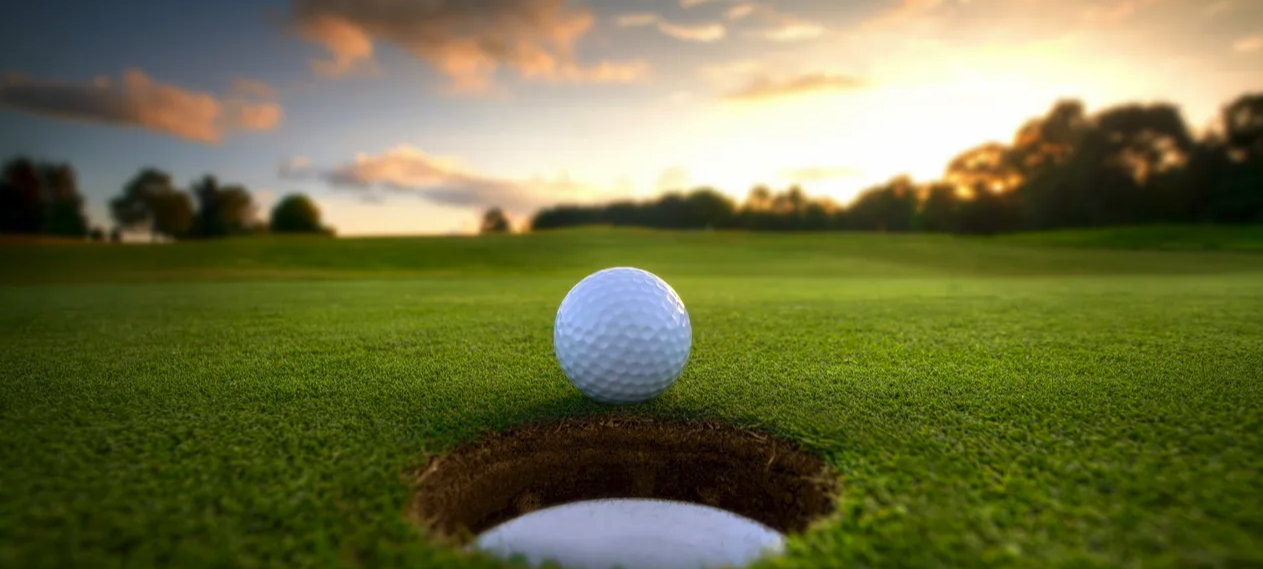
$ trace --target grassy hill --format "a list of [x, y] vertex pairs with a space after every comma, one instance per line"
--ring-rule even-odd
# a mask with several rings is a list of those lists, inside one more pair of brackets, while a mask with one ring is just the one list
[[1002, 240], [1012, 243], [1052, 245], [1066, 247], [1127, 249], [1134, 250], [1203, 251], [1224, 251], [1263, 252], [1263, 225], [1225, 226], [1206, 225], [1202, 226], [1158, 225], [1151, 226], [1108, 228], [1025, 233], [1003, 236]]
[[[335, 239], [298, 237], [270, 237], [158, 245], [66, 244], [0, 244], [0, 282], [80, 282], [227, 279], [300, 279], [477, 276], [568, 275], [623, 263], [675, 275], [870, 277], [1108, 274], [1171, 274], [1254, 270], [1259, 260], [1249, 252], [1263, 250], [1263, 234], [1252, 228], [1149, 228], [1038, 233], [990, 238], [926, 234], [826, 233], [669, 232], [596, 228], [553, 231], [526, 235], [479, 237], [418, 237]], [[1239, 252], [1206, 256], [1195, 251], [1208, 246]], [[1182, 249], [1177, 252], [1123, 250], [1119, 249]]]
[[[1263, 565], [1263, 303], [1263, 255], [1242, 252], [1144, 251], [1050, 245], [1057, 238], [962, 238], [932, 235], [679, 233], [581, 230], [498, 238], [265, 239], [155, 246], [3, 245], [0, 253], [0, 567], [48, 567], [501, 567], [507, 564], [432, 542], [405, 514], [414, 490], [408, 472], [489, 432], [529, 423], [615, 414], [661, 419], [707, 420], [760, 429], [796, 441], [835, 471], [841, 492], [835, 513], [790, 541], [786, 556], [759, 567], [1242, 567]], [[583, 399], [568, 383], [552, 356], [552, 319], [567, 289], [592, 270], [615, 265], [637, 265], [660, 274], [680, 292], [694, 324], [694, 348], [685, 374], [660, 400], [614, 410]]]

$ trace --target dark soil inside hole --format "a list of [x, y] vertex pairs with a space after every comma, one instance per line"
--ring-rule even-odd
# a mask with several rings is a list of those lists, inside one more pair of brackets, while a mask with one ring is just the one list
[[832, 512], [837, 478], [820, 458], [801, 451], [791, 442], [718, 423], [664, 422], [633, 418], [600, 417], [532, 425], [487, 437], [483, 441], [435, 459], [417, 473], [412, 515], [435, 534], [464, 542], [495, 525], [538, 509], [583, 500], [610, 498], [652, 498], [704, 504], [738, 513], [787, 534], [803, 530], [814, 520]]

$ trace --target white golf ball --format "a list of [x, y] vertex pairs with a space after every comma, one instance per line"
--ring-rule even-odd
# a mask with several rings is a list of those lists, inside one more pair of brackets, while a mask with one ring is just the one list
[[676, 381], [685, 367], [691, 350], [692, 331], [689, 316], [680, 297], [665, 281], [646, 271], [628, 267], [617, 267], [599, 271], [586, 277], [569, 291], [558, 309], [554, 329], [554, 351], [564, 373], [571, 383], [588, 397], [601, 403], [618, 404], [642, 402], [658, 396]]

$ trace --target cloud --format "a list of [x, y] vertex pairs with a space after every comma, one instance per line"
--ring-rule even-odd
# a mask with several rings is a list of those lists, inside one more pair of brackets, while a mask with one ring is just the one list
[[680, 0], [679, 5], [683, 8], [689, 8], [697, 6], [703, 4], [707, 3], [721, 1], [725, 0]]
[[824, 33], [825, 29], [822, 25], [799, 17], [781, 12], [769, 4], [765, 3], [743, 3], [730, 7], [725, 16], [732, 20], [754, 20], [760, 22], [764, 27], [751, 33], [753, 36], [774, 41], [793, 41], [817, 38]]
[[275, 129], [282, 120], [282, 111], [279, 105], [267, 103], [254, 103], [238, 100], [228, 100], [223, 107], [228, 111], [226, 115], [228, 128], [239, 130], [246, 130], [267, 131]]
[[616, 24], [620, 27], [636, 27], [654, 25], [660, 21], [659, 14], [642, 12], [643, 13], [630, 13], [619, 15], [616, 19]]
[[801, 168], [783, 170], [779, 173], [782, 177], [800, 182], [812, 182], [851, 177], [861, 174], [861, 169], [850, 166], [814, 166]]
[[725, 37], [726, 29], [723, 24], [715, 23], [692, 25], [681, 25], [664, 22], [659, 22], [658, 28], [661, 32], [674, 38], [686, 41], [705, 42], [717, 41]]
[[725, 17], [731, 20], [736, 20], [744, 18], [748, 16], [755, 11], [756, 6], [752, 4], [739, 4], [729, 8], [725, 13]]
[[[601, 62], [591, 68], [577, 62], [574, 44], [592, 28], [593, 16], [588, 10], [560, 0], [435, 0], [404, 2], [393, 0], [291, 0], [290, 24], [302, 37], [325, 48], [329, 57], [311, 62], [314, 72], [329, 77], [380, 72], [375, 56], [375, 43], [387, 42], [424, 61], [450, 80], [453, 92], [486, 91], [499, 69], [511, 69], [524, 79], [582, 82], [628, 82], [644, 77], [635, 73], [648, 67], [642, 62]], [[618, 67], [619, 73], [609, 72]]]
[[236, 96], [221, 99], [208, 93], [193, 91], [155, 81], [139, 69], [129, 69], [117, 83], [105, 77], [94, 78], [91, 82], [81, 83], [14, 77], [0, 80], [0, 106], [54, 118], [140, 127], [148, 130], [202, 143], [219, 143], [229, 132], [247, 130], [264, 131], [273, 129], [281, 122], [282, 110], [278, 104], [268, 101], [256, 101]]
[[1263, 48], [1263, 34], [1239, 39], [1233, 44], [1233, 48], [1235, 51], [1244, 53], [1257, 51]]
[[766, 75], [758, 75], [739, 88], [723, 96], [724, 99], [732, 101], [750, 101], [776, 99], [829, 91], [849, 91], [859, 89], [865, 86], [865, 82], [858, 78], [846, 75], [819, 72], [804, 74], [782, 79], [773, 79]]
[[477, 173], [468, 168], [457, 158], [432, 155], [410, 145], [399, 145], [376, 155], [360, 153], [351, 161], [326, 169], [312, 168], [308, 160], [299, 157], [283, 164], [278, 173], [282, 178], [301, 179], [318, 179], [337, 189], [361, 192], [365, 197], [380, 198], [380, 191], [415, 195], [441, 205], [471, 207], [501, 207], [509, 211], [524, 212], [543, 206], [584, 196], [588, 188], [573, 181], [565, 174], [554, 180], [541, 179], [517, 180], [493, 177]]
[[824, 33], [824, 28], [817, 24], [802, 22], [784, 24], [777, 27], [761, 31], [757, 35], [765, 39], [784, 42], [811, 39], [818, 37]]
[[718, 41], [726, 36], [727, 31], [723, 23], [709, 23], [689, 25], [672, 23], [663, 19], [660, 15], [653, 13], [629, 13], [621, 15], [616, 18], [616, 24], [621, 27], [641, 27], [653, 25], [663, 34], [685, 41], [706, 42]]

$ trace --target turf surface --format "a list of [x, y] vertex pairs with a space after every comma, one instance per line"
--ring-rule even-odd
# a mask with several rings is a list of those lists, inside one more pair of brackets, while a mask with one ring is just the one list
[[503, 566], [500, 562], [429, 545], [403, 515], [411, 496], [404, 471], [487, 431], [534, 421], [608, 413], [569, 387], [551, 355], [551, 319], [567, 289], [594, 268], [633, 264], [660, 274], [680, 292], [694, 321], [694, 351], [685, 375], [660, 400], [618, 411], [658, 418], [714, 419], [780, 433], [823, 455], [837, 471], [843, 487], [837, 514], [791, 542], [787, 556], [764, 565], [792, 567], [1240, 567], [1263, 565], [1263, 255], [1255, 253], [1117, 250], [940, 236], [788, 235], [582, 231], [495, 239], [268, 239], [158, 246], [0, 245], [0, 567], [352, 567]]

